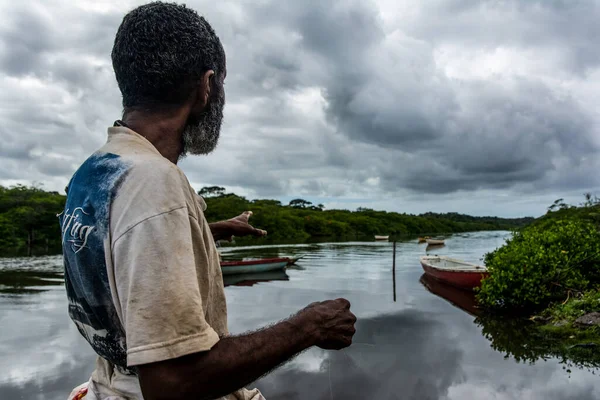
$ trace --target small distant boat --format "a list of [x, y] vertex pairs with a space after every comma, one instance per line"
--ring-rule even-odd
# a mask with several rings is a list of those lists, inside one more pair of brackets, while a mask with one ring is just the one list
[[259, 273], [272, 271], [283, 270], [290, 263], [291, 259], [286, 257], [286, 258], [259, 259], [257, 260], [231, 261], [224, 261], [220, 262], [223, 275], [242, 274], [253, 273]]
[[426, 243], [429, 238], [428, 236], [424, 237], [420, 237], [419, 236], [418, 241], [419, 245], [421, 243]]
[[474, 264], [444, 256], [424, 256], [420, 258], [420, 262], [426, 274], [438, 280], [460, 288], [471, 289], [481, 286], [481, 280], [489, 276], [489, 274], [486, 267]]
[[375, 236], [374, 235], [375, 239], [376, 240], [389, 240], [389, 234], [388, 236], [376, 235]]
[[426, 241], [427, 244], [431, 246], [440, 246], [445, 244], [445, 240], [441, 239], [431, 239], [427, 238]]

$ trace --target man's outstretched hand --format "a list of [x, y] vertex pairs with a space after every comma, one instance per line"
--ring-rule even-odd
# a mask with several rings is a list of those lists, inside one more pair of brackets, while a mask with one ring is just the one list
[[234, 218], [224, 221], [209, 224], [211, 231], [215, 240], [224, 240], [231, 241], [234, 236], [248, 236], [263, 237], [267, 235], [267, 232], [263, 230], [255, 228], [249, 224], [249, 219], [252, 215], [252, 211], [245, 211], [244, 213]]

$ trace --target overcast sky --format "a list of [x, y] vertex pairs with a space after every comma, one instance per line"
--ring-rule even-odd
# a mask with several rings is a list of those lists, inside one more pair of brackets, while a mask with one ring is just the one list
[[[520, 216], [541, 214], [554, 199], [562, 197], [571, 202], [580, 202], [585, 191], [600, 193], [600, 115], [597, 110], [600, 93], [600, 1], [543, 0], [537, 1], [414, 0], [192, 1], [186, 3], [207, 18], [221, 38], [228, 56], [225, 120], [218, 149], [207, 157], [188, 157], [181, 165], [195, 188], [215, 184], [251, 198], [306, 198], [333, 208], [355, 208], [360, 206], [412, 213], [454, 211], [480, 215]], [[41, 182], [45, 188], [61, 191], [79, 164], [106, 141], [106, 128], [121, 116], [121, 100], [109, 57], [115, 32], [124, 14], [142, 1], [64, 0], [24, 1], [0, 0], [0, 184]]]

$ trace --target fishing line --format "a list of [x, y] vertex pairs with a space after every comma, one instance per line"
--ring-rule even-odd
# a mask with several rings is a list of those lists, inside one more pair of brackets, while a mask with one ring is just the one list
[[331, 358], [328, 358], [329, 363], [328, 364], [328, 370], [329, 382], [330, 394], [331, 400], [333, 400], [334, 399], [333, 394], [331, 376]]
[[[358, 363], [346, 352], [347, 348], [340, 350], [340, 353], [344, 355], [352, 363], [353, 367], [359, 370], [362, 374], [368, 375], [364, 368], [360, 367]], [[331, 374], [332, 364], [332, 360], [331, 356], [327, 358], [328, 364], [328, 378], [329, 382], [330, 396], [331, 400], [334, 400], [332, 385]], [[351, 345], [360, 345], [372, 347], [376, 346], [375, 344], [367, 343], [354, 343]]]

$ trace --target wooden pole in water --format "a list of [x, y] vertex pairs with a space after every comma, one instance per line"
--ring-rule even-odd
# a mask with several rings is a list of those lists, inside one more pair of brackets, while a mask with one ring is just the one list
[[393, 299], [395, 303], [396, 301], [396, 242], [394, 239], [393, 246]]

